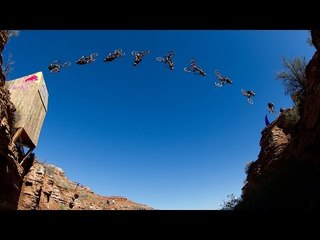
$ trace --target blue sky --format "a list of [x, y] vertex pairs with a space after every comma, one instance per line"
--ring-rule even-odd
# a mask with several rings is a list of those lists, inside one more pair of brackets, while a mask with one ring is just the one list
[[[49, 93], [48, 111], [35, 152], [39, 160], [61, 167], [69, 179], [89, 187], [97, 194], [108, 196], [124, 196], [133, 201], [145, 204], [157, 209], [170, 210], [217, 209], [229, 193], [239, 196], [246, 176], [244, 171], [246, 163], [257, 159], [260, 149], [259, 142], [265, 125], [264, 117], [267, 113], [266, 106], [269, 101], [274, 103], [278, 112], [280, 107], [291, 107], [293, 104], [289, 96], [284, 95], [284, 87], [275, 78], [277, 71], [283, 70], [281, 56], [289, 58], [304, 56], [308, 62], [315, 50], [305, 42], [310, 33], [304, 30], [222, 30], [60, 30], [22, 30], [19, 36], [11, 39], [4, 52], [4, 63], [10, 53], [13, 57], [14, 64], [9, 80], [42, 71]], [[198, 64], [207, 74], [206, 78], [182, 71], [194, 56], [198, 60]], [[171, 50], [175, 52], [175, 69], [171, 71], [155, 59]], [[49, 73], [47, 66], [56, 59], [63, 61], [71, 61], [72, 65], [58, 73]], [[218, 88], [214, 86], [216, 69], [233, 80], [233, 84]], [[82, 66], [75, 64], [76, 59], [93, 52], [100, 53], [94, 63]], [[151, 50], [137, 67], [132, 67], [133, 59], [130, 53], [134, 50]], [[102, 62], [106, 54], [121, 47], [126, 55], [112, 62]], [[239, 91], [243, 88], [253, 90], [256, 94], [253, 105], [249, 105]], [[268, 115], [272, 122], [275, 116]]]

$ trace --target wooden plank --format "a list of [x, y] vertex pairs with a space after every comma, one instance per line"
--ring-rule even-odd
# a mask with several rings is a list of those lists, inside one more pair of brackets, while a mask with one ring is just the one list
[[42, 72], [38, 72], [33, 74], [20, 78], [10, 81], [6, 81], [6, 85], [9, 90], [11, 94], [11, 100], [14, 104], [17, 110], [15, 113], [15, 120], [14, 129], [23, 128], [25, 134], [20, 135], [23, 136], [28, 135], [24, 138], [22, 144], [32, 147], [37, 145], [40, 133], [47, 110], [48, 106], [48, 93], [43, 76]]
[[32, 152], [34, 149], [35, 148], [30, 148], [26, 154], [25, 155], [23, 159], [21, 160], [20, 165], [24, 165], [23, 164], [28, 157]]
[[23, 128], [18, 128], [13, 137], [12, 138], [12, 142], [15, 142], [16, 140], [21, 134], [23, 130]]

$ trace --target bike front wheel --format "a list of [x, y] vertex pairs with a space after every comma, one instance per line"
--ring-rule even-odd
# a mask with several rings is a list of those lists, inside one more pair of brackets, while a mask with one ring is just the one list
[[71, 62], [66, 62], [61, 66], [64, 67], [69, 67], [71, 64]]
[[248, 97], [247, 100], [247, 101], [249, 104], [253, 104], [253, 98], [252, 97]]
[[160, 57], [157, 57], [156, 60], [160, 62], [164, 62], [164, 58]]
[[150, 52], [150, 50], [144, 50], [142, 53], [143, 56], [148, 55]]
[[90, 53], [90, 58], [94, 58], [98, 56], [98, 53], [92, 53], [91, 55]]
[[191, 72], [192, 71], [190, 67], [185, 67], [184, 70], [186, 72]]
[[223, 83], [220, 81], [216, 81], [215, 84], [215, 86], [220, 88], [221, 86], [222, 88]]

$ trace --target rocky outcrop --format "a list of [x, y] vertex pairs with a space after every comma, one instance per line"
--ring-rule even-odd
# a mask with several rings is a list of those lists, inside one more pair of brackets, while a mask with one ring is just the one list
[[[258, 160], [252, 163], [248, 168], [248, 175], [246, 184], [243, 189], [254, 188], [255, 179], [259, 177], [260, 175], [266, 171], [270, 171], [275, 168], [279, 165], [279, 158], [276, 156], [280, 156], [285, 149], [290, 139], [290, 134], [286, 135], [283, 131], [283, 129], [278, 127], [278, 121], [271, 125], [262, 132], [262, 137], [260, 143], [261, 149], [262, 149], [259, 155]], [[279, 119], [283, 117], [282, 115]], [[250, 186], [247, 185], [250, 183]]]
[[10, 94], [8, 90], [4, 88], [5, 76], [1, 68], [2, 64], [2, 52], [6, 43], [8, 40], [8, 31], [4, 30], [0, 30], [0, 209], [16, 209], [21, 187], [22, 181], [22, 176], [24, 171], [23, 167], [19, 165], [18, 160], [19, 155], [15, 146], [12, 142], [11, 136], [14, 117], [15, 108], [13, 104], [10, 100]]
[[106, 197], [95, 194], [89, 188], [74, 182], [68, 180], [62, 169], [50, 164], [43, 164], [35, 160], [28, 173], [24, 178], [18, 205], [18, 210], [149, 210], [153, 208], [133, 202], [124, 197]]
[[258, 159], [249, 166], [246, 183], [242, 190], [241, 200], [235, 208], [242, 210], [277, 210], [291, 209], [300, 210], [316, 210], [320, 209], [320, 99], [320, 35], [320, 31], [311, 31], [312, 41], [317, 50], [306, 69], [306, 87], [302, 93], [301, 101], [295, 108], [286, 110], [270, 125], [263, 130], [260, 143], [261, 149]]

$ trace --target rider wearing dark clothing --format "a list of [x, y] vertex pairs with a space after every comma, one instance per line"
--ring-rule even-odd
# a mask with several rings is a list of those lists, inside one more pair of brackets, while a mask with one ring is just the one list
[[223, 80], [225, 83], [232, 84], [232, 81], [227, 77], [223, 77]]
[[84, 59], [85, 63], [87, 63], [93, 61], [93, 58], [90, 56], [85, 56]]
[[122, 49], [121, 51], [119, 50], [115, 50], [115, 52], [113, 54], [115, 58], [120, 57], [122, 53]]
[[56, 72], [60, 71], [61, 67], [60, 61], [57, 60], [53, 62], [48, 66], [49, 71], [52, 72]]
[[200, 75], [205, 76], [206, 76], [206, 74], [203, 69], [202, 69], [196, 65], [196, 60], [192, 60], [191, 63], [191, 67], [193, 72], [194, 72], [198, 71]]
[[138, 64], [142, 61], [143, 55], [143, 54], [139, 52], [136, 54], [135, 54], [134, 58], [135, 57], [133, 66], [136, 66]]
[[114, 54], [115, 53], [109, 53], [109, 54], [104, 60], [104, 62], [108, 62], [112, 61], [116, 58]]
[[119, 50], [115, 50], [113, 53], [109, 53], [109, 54], [104, 60], [105, 62], [109, 62], [112, 61], [121, 56], [121, 52]]
[[273, 103], [269, 102], [268, 105], [268, 111], [274, 113], [275, 111], [275, 107]]
[[195, 66], [195, 70], [196, 70], [201, 74], [199, 75], [206, 76], [206, 74], [203, 69], [199, 68], [200, 67]]
[[168, 61], [168, 63], [170, 70], [173, 70], [174, 68], [174, 64], [172, 60]]
[[174, 54], [170, 53], [167, 55], [166, 54], [165, 61], [169, 66], [170, 70], [173, 70], [174, 68], [174, 64], [172, 60], [172, 55]]
[[48, 67], [49, 71], [55, 71], [55, 72], [60, 70], [61, 66], [60, 68], [60, 65], [56, 64], [50, 64]]
[[192, 70], [193, 72], [198, 71], [201, 75], [206, 76], [206, 74], [202, 69], [197, 66], [195, 62], [192, 62], [191, 64]]
[[255, 93], [253, 91], [249, 90], [246, 91], [247, 97], [251, 97], [255, 96]]
[[88, 63], [90, 59], [90, 57], [84, 56], [83, 56], [77, 61], [77, 65], [78, 64], [82, 65]]

